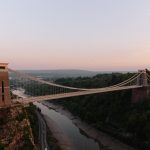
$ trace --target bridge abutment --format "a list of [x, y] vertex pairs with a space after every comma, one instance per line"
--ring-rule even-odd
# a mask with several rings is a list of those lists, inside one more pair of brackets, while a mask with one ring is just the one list
[[135, 103], [141, 101], [145, 98], [149, 96], [150, 96], [150, 87], [148, 86], [142, 86], [144, 87], [132, 89], [132, 95], [131, 99], [132, 103]]

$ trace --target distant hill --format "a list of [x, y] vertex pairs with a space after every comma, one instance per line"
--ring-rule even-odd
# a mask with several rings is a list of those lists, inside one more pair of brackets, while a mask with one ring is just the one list
[[77, 77], [81, 76], [82, 77], [87, 76], [89, 77], [93, 76], [97, 74], [104, 73], [104, 72], [93, 71], [81, 70], [77, 70], [69, 69], [71, 70], [67, 69], [69, 70], [22, 70], [23, 72], [37, 76], [43, 78], [55, 78], [70, 77]]

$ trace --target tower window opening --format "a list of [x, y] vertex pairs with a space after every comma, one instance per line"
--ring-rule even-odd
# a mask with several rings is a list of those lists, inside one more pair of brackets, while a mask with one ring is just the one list
[[4, 102], [4, 81], [2, 81], [2, 99]]
[[0, 66], [0, 70], [5, 70], [5, 67], [4, 66]]

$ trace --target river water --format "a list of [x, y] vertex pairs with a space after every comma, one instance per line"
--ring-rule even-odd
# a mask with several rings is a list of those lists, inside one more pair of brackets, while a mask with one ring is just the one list
[[64, 132], [71, 142], [73, 146], [76, 150], [100, 150], [98, 142], [97, 142], [94, 140], [85, 135], [72, 121], [72, 120], [67, 117], [59, 112], [55, 111], [54, 109], [50, 109], [46, 106], [40, 103], [34, 103], [35, 105], [41, 109], [42, 114], [46, 115], [51, 118], [51, 119], [55, 121], [62, 131]]
[[[72, 120], [68, 118], [68, 117], [53, 109], [51, 109], [41, 103], [36, 102], [36, 103], [33, 104], [35, 105], [41, 109], [41, 113], [47, 116], [51, 119], [55, 121], [55, 122], [63, 132], [69, 139], [71, 143], [76, 150], [100, 150], [99, 143], [93, 139], [88, 137], [85, 133], [80, 130], [72, 121]], [[28, 97], [24, 94], [24, 90], [23, 89], [19, 89], [12, 92], [20, 97]]]

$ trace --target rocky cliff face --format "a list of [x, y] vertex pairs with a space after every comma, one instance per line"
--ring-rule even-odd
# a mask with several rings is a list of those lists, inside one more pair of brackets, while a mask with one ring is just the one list
[[30, 139], [33, 139], [29, 121], [28, 120], [25, 110], [22, 106], [18, 105], [20, 106], [11, 107], [11, 108], [0, 109], [0, 149], [13, 150], [17, 150], [27, 147], [25, 148], [29, 148], [34, 149], [35, 148], [33, 140]]

